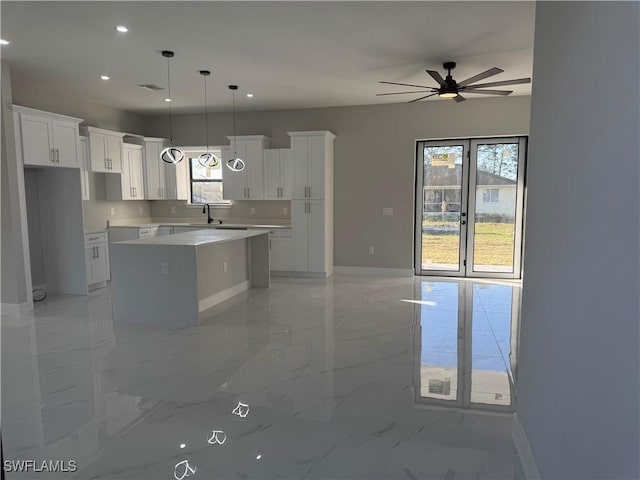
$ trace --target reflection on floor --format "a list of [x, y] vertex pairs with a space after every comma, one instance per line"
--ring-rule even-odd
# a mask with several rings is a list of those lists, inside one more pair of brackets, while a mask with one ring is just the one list
[[178, 330], [113, 324], [108, 289], [87, 297], [51, 297], [31, 316], [2, 318], [2, 428], [5, 460], [77, 461], [77, 473], [9, 473], [7, 478], [196, 479], [229, 478], [440, 478], [515, 478], [521, 471], [511, 436], [511, 410], [515, 406], [511, 379], [515, 372], [515, 329], [510, 325], [519, 290], [516, 286], [462, 281], [337, 275], [329, 280], [278, 279], [269, 290], [250, 290], [208, 312], [200, 326]]

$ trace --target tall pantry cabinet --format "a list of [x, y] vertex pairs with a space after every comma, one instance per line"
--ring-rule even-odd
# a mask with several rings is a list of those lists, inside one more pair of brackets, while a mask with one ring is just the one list
[[293, 182], [291, 208], [293, 269], [297, 272], [306, 272], [312, 276], [327, 277], [333, 274], [333, 147], [335, 135], [327, 131], [314, 131], [310, 132], [287, 132], [291, 138], [291, 149], [293, 161]]

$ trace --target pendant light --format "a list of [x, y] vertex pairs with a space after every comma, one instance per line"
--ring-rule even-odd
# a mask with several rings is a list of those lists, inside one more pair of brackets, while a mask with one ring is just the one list
[[180, 149], [173, 146], [172, 123], [172, 112], [171, 105], [172, 99], [171, 95], [170, 72], [170, 66], [169, 64], [170, 58], [174, 57], [174, 52], [165, 50], [160, 53], [167, 59], [167, 72], [168, 98], [164, 100], [168, 102], [169, 110], [169, 134], [170, 146], [162, 150], [160, 157], [165, 163], [176, 164], [182, 161], [185, 157], [184, 152]]
[[236, 173], [245, 169], [245, 163], [243, 159], [238, 158], [236, 148], [236, 128], [235, 105], [235, 92], [239, 87], [236, 85], [229, 85], [229, 89], [232, 91], [233, 125], [233, 139], [234, 153], [233, 158], [226, 162], [228, 168]]
[[199, 72], [202, 77], [203, 75], [204, 83], [204, 101], [205, 123], [206, 144], [206, 148], [205, 153], [201, 154], [198, 159], [201, 166], [209, 168], [217, 167], [220, 163], [220, 159], [216, 155], [209, 151], [209, 140], [208, 135], [209, 131], [208, 126], [207, 94], [207, 83], [206, 81], [211, 72], [207, 70], [200, 70]]

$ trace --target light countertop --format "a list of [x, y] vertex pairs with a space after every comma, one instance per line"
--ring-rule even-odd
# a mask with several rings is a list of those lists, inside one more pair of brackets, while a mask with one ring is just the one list
[[268, 235], [269, 231], [252, 229], [242, 230], [227, 230], [203, 229], [171, 235], [158, 236], [147, 238], [117, 242], [113, 245], [149, 245], [160, 246], [164, 245], [171, 246], [193, 246], [195, 247], [227, 242], [248, 238], [261, 235]]
[[109, 228], [149, 228], [165, 226], [193, 227], [206, 229], [211, 228], [215, 229], [236, 228], [242, 228], [273, 229], [275, 230], [280, 229], [291, 229], [291, 224], [252, 224], [230, 223], [214, 224], [216, 223], [209, 224], [205, 223], [173, 222], [160, 222], [158, 223], [147, 223], [123, 225], [110, 225]]

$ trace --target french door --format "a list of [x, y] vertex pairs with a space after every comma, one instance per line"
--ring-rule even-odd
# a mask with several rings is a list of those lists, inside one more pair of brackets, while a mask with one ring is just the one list
[[493, 138], [417, 142], [415, 273], [420, 275], [507, 278], [519, 278], [521, 270], [522, 242], [522, 225], [524, 202], [524, 180], [526, 149], [526, 137]]

